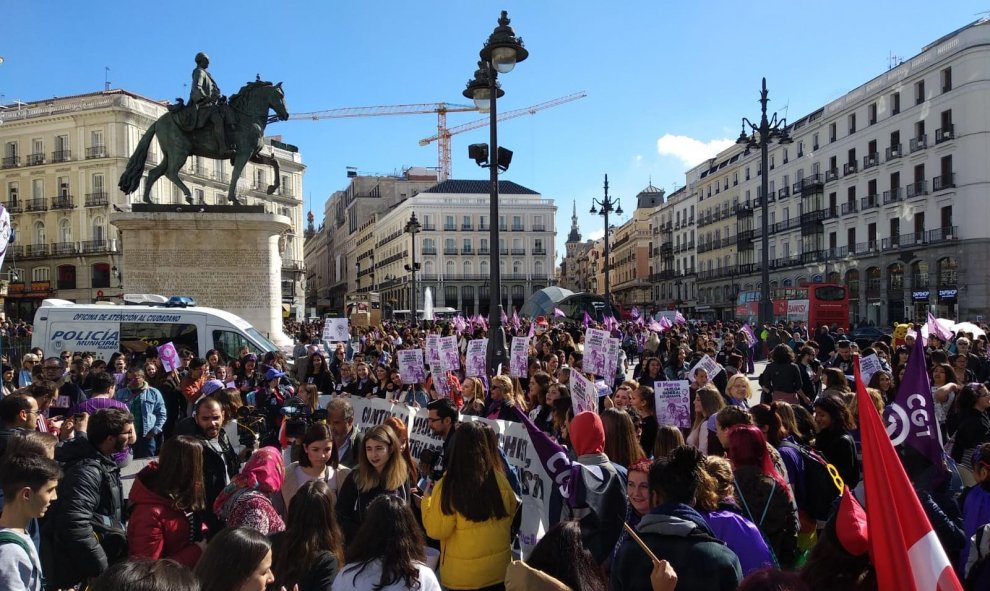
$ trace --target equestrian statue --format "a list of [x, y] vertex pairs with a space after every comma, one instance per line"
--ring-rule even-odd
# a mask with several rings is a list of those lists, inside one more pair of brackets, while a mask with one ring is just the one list
[[[275, 120], [286, 120], [289, 116], [281, 84], [258, 80], [248, 83], [227, 101], [208, 70], [209, 58], [204, 52], [195, 57], [197, 67], [192, 74], [193, 82], [188, 105], [180, 99], [146, 131], [129, 160], [119, 182], [119, 188], [128, 196], [139, 188], [152, 139], [157, 135], [163, 156], [161, 163], [149, 171], [143, 197], [144, 203], [152, 203], [150, 196], [152, 186], [163, 175], [180, 188], [189, 204], [194, 204], [191, 192], [178, 175], [190, 155], [221, 160], [230, 159], [233, 165], [227, 199], [233, 205], [241, 205], [236, 195], [237, 182], [247, 161], [274, 167], [274, 183], [267, 188], [267, 194], [273, 194], [280, 186], [279, 164], [274, 157], [261, 154], [266, 124]], [[274, 110], [275, 116], [269, 117], [269, 110]]]

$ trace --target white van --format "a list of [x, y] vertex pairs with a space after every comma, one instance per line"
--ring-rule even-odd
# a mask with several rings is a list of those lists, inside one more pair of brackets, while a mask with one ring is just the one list
[[45, 299], [36, 313], [33, 327], [32, 346], [42, 348], [46, 356], [57, 356], [61, 351], [94, 353], [95, 358], [108, 360], [114, 352], [142, 353], [149, 347], [173, 342], [177, 350], [188, 348], [198, 357], [204, 357], [209, 349], [218, 349], [229, 359], [235, 357], [242, 346], [259, 355], [272, 351], [279, 351], [277, 347], [245, 320], [226, 311], [205, 307], [198, 307], [186, 298], [174, 298], [179, 304], [171, 306], [165, 297], [138, 297], [135, 301], [161, 301], [152, 305], [76, 304], [62, 299]]

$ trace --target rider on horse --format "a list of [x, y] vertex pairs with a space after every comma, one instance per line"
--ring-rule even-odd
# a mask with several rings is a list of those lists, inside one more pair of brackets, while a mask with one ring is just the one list
[[192, 86], [188, 105], [193, 114], [190, 118], [193, 130], [204, 127], [208, 124], [212, 124], [215, 136], [218, 142], [222, 144], [220, 151], [228, 150], [235, 151], [236, 147], [232, 145], [226, 132], [226, 98], [221, 93], [219, 87], [207, 69], [209, 65], [209, 57], [202, 51], [195, 56], [197, 67], [192, 74]]

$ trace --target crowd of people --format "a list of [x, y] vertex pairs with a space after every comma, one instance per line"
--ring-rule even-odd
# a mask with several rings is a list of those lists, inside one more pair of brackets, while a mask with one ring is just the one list
[[[864, 391], [881, 414], [895, 404], [910, 357], [921, 353], [952, 478], [934, 483], [930, 466], [902, 449], [902, 461], [946, 553], [970, 589], [990, 588], [990, 391], [990, 359], [984, 334], [930, 335], [923, 350], [908, 341], [851, 342], [839, 327], [765, 326], [684, 321], [658, 331], [640, 320], [603, 326], [623, 344], [612, 376], [583, 373], [585, 325], [510, 322], [509, 336], [530, 336], [525, 377], [466, 375], [468, 343], [487, 334], [484, 320], [470, 321], [352, 327], [348, 343], [322, 343], [319, 323], [294, 324], [298, 341], [291, 357], [246, 351], [228, 360], [221, 351], [180, 351], [181, 367], [166, 373], [154, 347], [102, 360], [84, 352], [48, 356], [40, 349], [24, 354], [17, 369], [4, 368], [0, 418], [0, 589], [160, 589], [218, 591], [385, 589], [573, 589], [578, 590], [757, 589], [817, 590], [878, 588], [868, 548], [848, 525], [862, 498], [862, 468], [854, 368], [856, 355], [878, 361]], [[549, 529], [524, 557], [518, 535], [523, 517], [520, 476], [500, 448], [498, 433], [485, 419], [518, 423], [551, 479]], [[413, 456], [408, 424], [396, 418], [360, 429], [352, 403], [358, 398], [382, 399], [423, 411], [438, 446]], [[405, 383], [396, 362], [402, 349], [424, 349], [428, 335], [456, 336], [461, 370], [429, 372], [419, 383]], [[679, 424], [656, 401], [654, 386], [664, 381], [687, 381], [689, 422]], [[571, 393], [571, 372], [580, 372], [595, 384], [597, 407], [583, 411]], [[139, 459], [144, 461], [126, 496], [120, 472]], [[754, 361], [766, 357], [766, 369], [756, 373]]]

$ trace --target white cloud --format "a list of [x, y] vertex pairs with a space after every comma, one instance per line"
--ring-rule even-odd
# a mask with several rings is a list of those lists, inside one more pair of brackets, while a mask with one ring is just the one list
[[604, 228], [600, 229], [602, 230], [597, 230], [593, 232], [588, 235], [588, 239], [595, 241], [599, 240], [599, 239], [603, 238], [605, 233]]
[[734, 144], [734, 140], [728, 139], [715, 139], [705, 142], [690, 137], [666, 134], [657, 140], [657, 151], [662, 156], [672, 156], [678, 159], [686, 166], [693, 167], [710, 158]]

